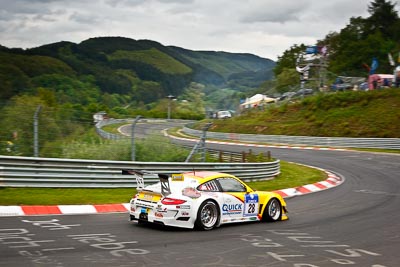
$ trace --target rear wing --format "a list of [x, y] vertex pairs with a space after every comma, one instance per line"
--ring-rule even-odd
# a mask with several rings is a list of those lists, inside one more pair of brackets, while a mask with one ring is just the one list
[[[156, 173], [142, 171], [125, 169], [127, 170], [122, 170], [122, 174], [125, 175], [135, 175], [137, 185], [137, 189], [138, 191], [142, 191], [144, 187], [144, 177], [143, 179], [144, 174], [152, 174], [154, 175]], [[158, 174], [159, 179], [161, 184], [161, 193], [164, 197], [170, 195], [171, 191], [169, 181], [169, 175], [167, 174]]]

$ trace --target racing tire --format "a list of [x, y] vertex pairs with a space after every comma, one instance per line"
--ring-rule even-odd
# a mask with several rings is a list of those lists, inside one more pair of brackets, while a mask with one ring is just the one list
[[270, 199], [265, 208], [263, 215], [263, 221], [268, 221], [272, 222], [280, 220], [282, 216], [282, 207], [280, 202], [277, 198], [274, 198]]
[[214, 228], [218, 225], [220, 218], [219, 209], [217, 205], [214, 201], [208, 200], [202, 203], [199, 208], [197, 213], [197, 217], [195, 223], [195, 227], [200, 230], [210, 230]]

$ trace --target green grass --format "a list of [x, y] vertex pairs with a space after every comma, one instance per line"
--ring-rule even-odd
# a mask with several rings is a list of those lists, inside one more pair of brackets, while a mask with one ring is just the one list
[[[0, 188], [0, 205], [55, 205], [90, 204], [102, 204], [127, 203], [136, 192], [136, 188], [104, 189], [60, 188]], [[248, 183], [253, 189], [269, 191], [299, 186], [327, 179], [324, 172], [311, 168], [291, 163], [281, 161], [281, 174], [273, 180], [268, 181], [252, 182]]]
[[320, 170], [297, 164], [281, 161], [281, 174], [274, 179], [269, 181], [252, 182], [246, 183], [254, 189], [262, 191], [270, 191], [288, 188], [291, 188], [314, 183], [320, 181], [325, 180], [327, 177], [326, 173]]
[[125, 122], [121, 123], [119, 123], [106, 125], [101, 128], [103, 130], [110, 133], [117, 134], [121, 134], [118, 130], [118, 128], [125, 125], [129, 125], [131, 123]]

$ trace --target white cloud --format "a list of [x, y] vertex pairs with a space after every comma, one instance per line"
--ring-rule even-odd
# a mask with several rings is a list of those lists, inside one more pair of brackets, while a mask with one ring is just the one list
[[295, 1], [285, 0], [85, 0], [0, 0], [0, 44], [10, 47], [29, 48], [60, 41], [70, 41], [78, 43], [88, 38], [102, 36], [122, 36], [135, 39], [150, 39], [166, 45], [173, 45], [195, 50], [211, 50], [250, 53], [269, 58], [274, 60], [293, 44], [313, 44], [319, 39], [323, 39], [329, 32], [338, 31], [348, 24], [351, 17], [368, 16], [367, 10], [370, 0], [333, 0], [329, 1], [311, 0], [299, 0]]

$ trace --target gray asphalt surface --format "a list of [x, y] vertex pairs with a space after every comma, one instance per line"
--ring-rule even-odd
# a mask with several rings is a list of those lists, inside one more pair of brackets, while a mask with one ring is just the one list
[[[274, 157], [284, 160], [297, 162], [323, 168], [344, 176], [346, 180], [341, 186], [329, 190], [288, 199], [290, 221], [271, 223], [253, 223], [223, 226], [213, 231], [205, 232], [129, 223], [127, 214], [18, 217], [0, 218], [0, 266], [294, 266], [298, 267], [329, 266], [399, 266], [400, 236], [399, 210], [400, 202], [400, 156], [396, 155], [353, 152], [283, 149], [270, 149]], [[248, 147], [228, 147], [235, 151], [248, 150]], [[215, 149], [222, 146], [209, 144]]]

